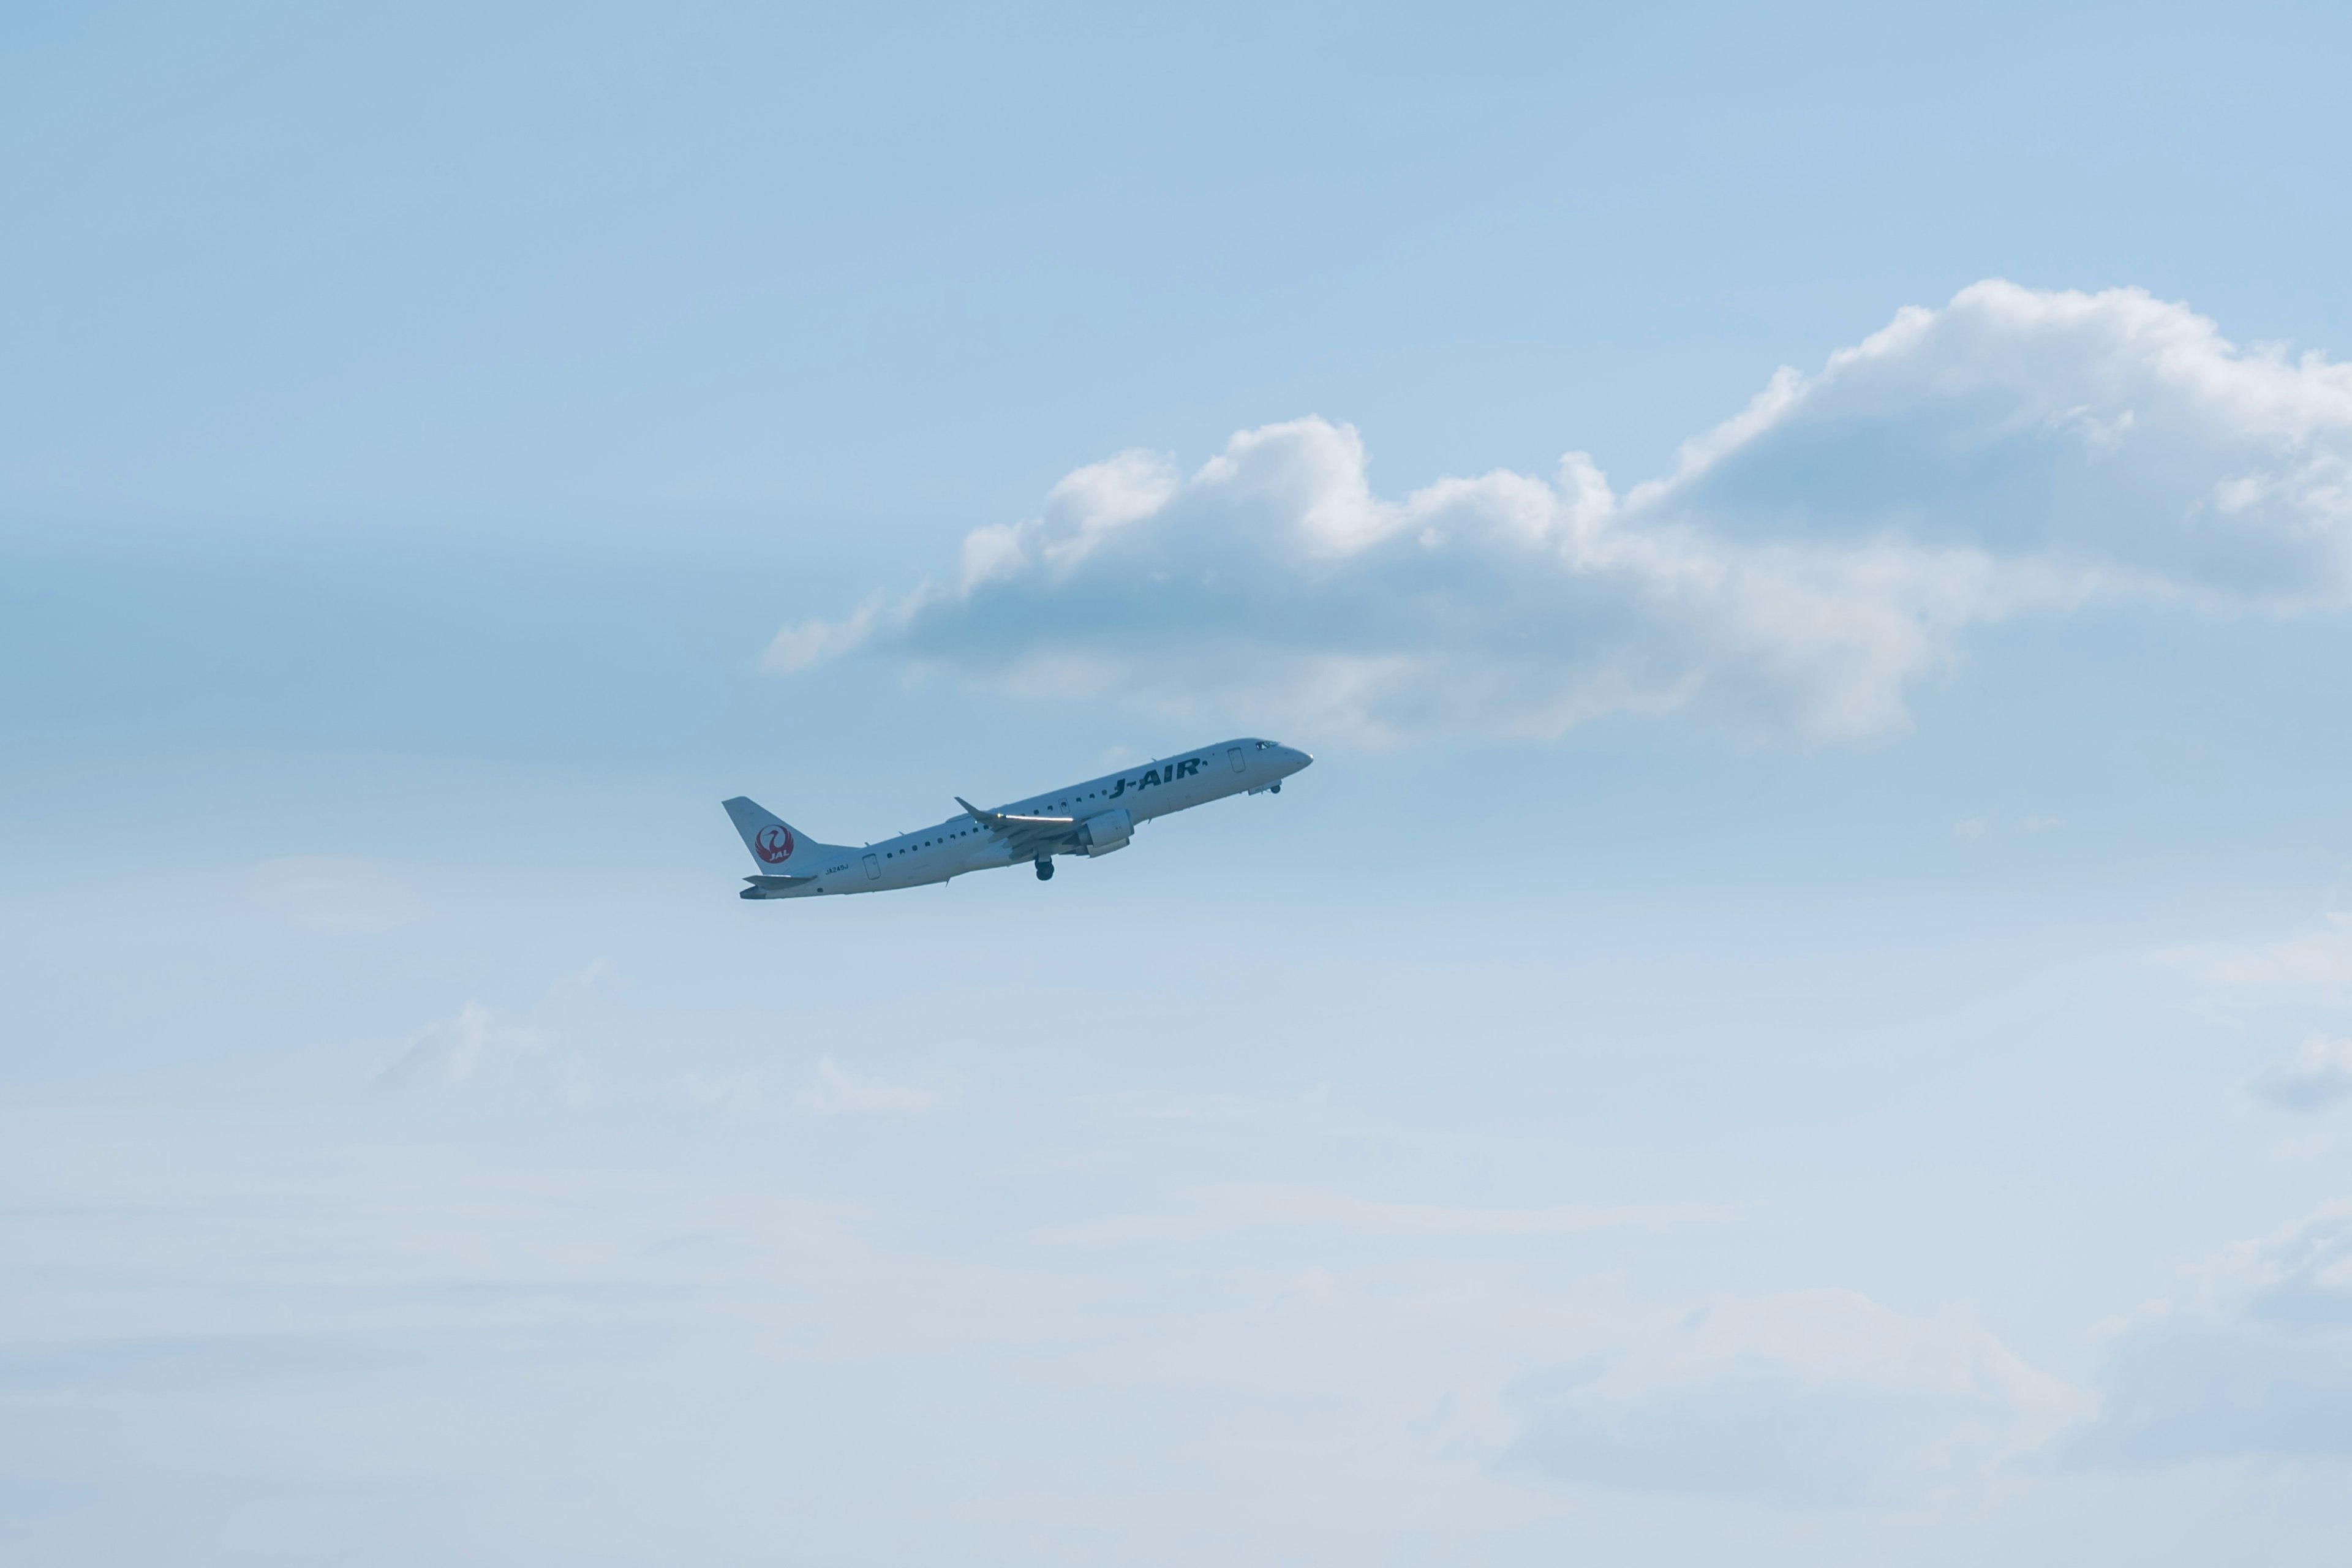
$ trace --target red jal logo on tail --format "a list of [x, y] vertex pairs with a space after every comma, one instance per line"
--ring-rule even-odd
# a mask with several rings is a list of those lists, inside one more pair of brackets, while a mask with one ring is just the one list
[[795, 847], [793, 834], [787, 826], [778, 823], [762, 827], [756, 837], [754, 852], [761, 862], [771, 865], [781, 864], [791, 857]]

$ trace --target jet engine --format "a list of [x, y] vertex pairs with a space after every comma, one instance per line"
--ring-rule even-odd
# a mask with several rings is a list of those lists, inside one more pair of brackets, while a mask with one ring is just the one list
[[1079, 825], [1076, 837], [1087, 856], [1094, 857], [1112, 852], [1126, 846], [1129, 842], [1133, 828], [1133, 821], [1128, 810], [1121, 808], [1108, 811], [1091, 817]]

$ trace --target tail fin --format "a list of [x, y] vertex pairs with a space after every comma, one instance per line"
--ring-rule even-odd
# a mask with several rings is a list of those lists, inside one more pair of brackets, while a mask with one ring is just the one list
[[764, 871], [781, 871], [799, 855], [804, 862], [818, 861], [817, 847], [782, 821], [747, 797], [738, 796], [721, 803], [745, 844]]

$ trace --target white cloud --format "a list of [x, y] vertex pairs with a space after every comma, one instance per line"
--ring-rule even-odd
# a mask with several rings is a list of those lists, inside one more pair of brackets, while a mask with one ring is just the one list
[[793, 1111], [803, 1115], [919, 1115], [945, 1108], [960, 1097], [964, 1083], [961, 1075], [950, 1069], [925, 1069], [904, 1079], [869, 1077], [843, 1068], [829, 1057], [820, 1060], [813, 1079], [795, 1092], [790, 1103]]
[[2258, 1077], [2251, 1086], [2256, 1094], [2280, 1109], [2300, 1111], [2319, 1110], [2352, 1096], [2352, 1039], [2314, 1036], [2304, 1040], [2292, 1058]]
[[1617, 1345], [1521, 1386], [1530, 1420], [1505, 1463], [1568, 1481], [1640, 1490], [1738, 1497], [1789, 1508], [1914, 1504], [1979, 1485], [1989, 1473], [2050, 1441], [2083, 1415], [2083, 1398], [2068, 1385], [2033, 1368], [1965, 1313], [1903, 1314], [1849, 1291], [1813, 1290], [1766, 1296], [1722, 1298], [1641, 1322]]
[[2194, 1278], [2172, 1299], [2141, 1314], [2121, 1335], [2104, 1374], [2099, 1418], [2070, 1446], [2074, 1459], [2094, 1466], [2141, 1467], [2206, 1458], [2260, 1457], [2306, 1458], [2352, 1456], [2352, 1203], [2336, 1203], [2269, 1237], [2233, 1247]]
[[2209, 320], [2135, 289], [2047, 293], [1993, 280], [1969, 287], [1941, 310], [1911, 309], [1811, 378], [1783, 369], [1741, 414], [1685, 445], [1675, 471], [1619, 495], [1584, 454], [1570, 453], [1550, 479], [1508, 471], [1441, 479], [1394, 500], [1370, 489], [1363, 442], [1352, 427], [1313, 417], [1244, 431], [1188, 477], [1164, 456], [1129, 452], [1070, 474], [1032, 520], [975, 529], [954, 568], [896, 601], [780, 631], [770, 663], [793, 670], [862, 646], [915, 667], [942, 667], [1010, 692], [1255, 715], [1297, 731], [1394, 737], [1456, 731], [1550, 734], [1602, 713], [1699, 708], [1740, 723], [1832, 738], [1903, 725], [1906, 686], [1951, 662], [1968, 626], [2116, 593], [2275, 609], [2342, 605], [2352, 593], [2352, 367], [2230, 344]]

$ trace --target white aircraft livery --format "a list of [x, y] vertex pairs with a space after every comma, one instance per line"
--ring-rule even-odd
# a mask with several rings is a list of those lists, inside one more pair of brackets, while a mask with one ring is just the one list
[[1219, 743], [985, 811], [956, 796], [963, 813], [934, 826], [857, 847], [815, 842], [745, 796], [727, 800], [722, 805], [761, 870], [746, 878], [740, 898], [757, 900], [873, 892], [938, 883], [971, 872], [1031, 861], [1040, 880], [1051, 879], [1056, 853], [1097, 857], [1127, 847], [1138, 824], [1238, 794], [1280, 793], [1282, 781], [1314, 761], [1307, 752], [1262, 739], [1245, 738]]

